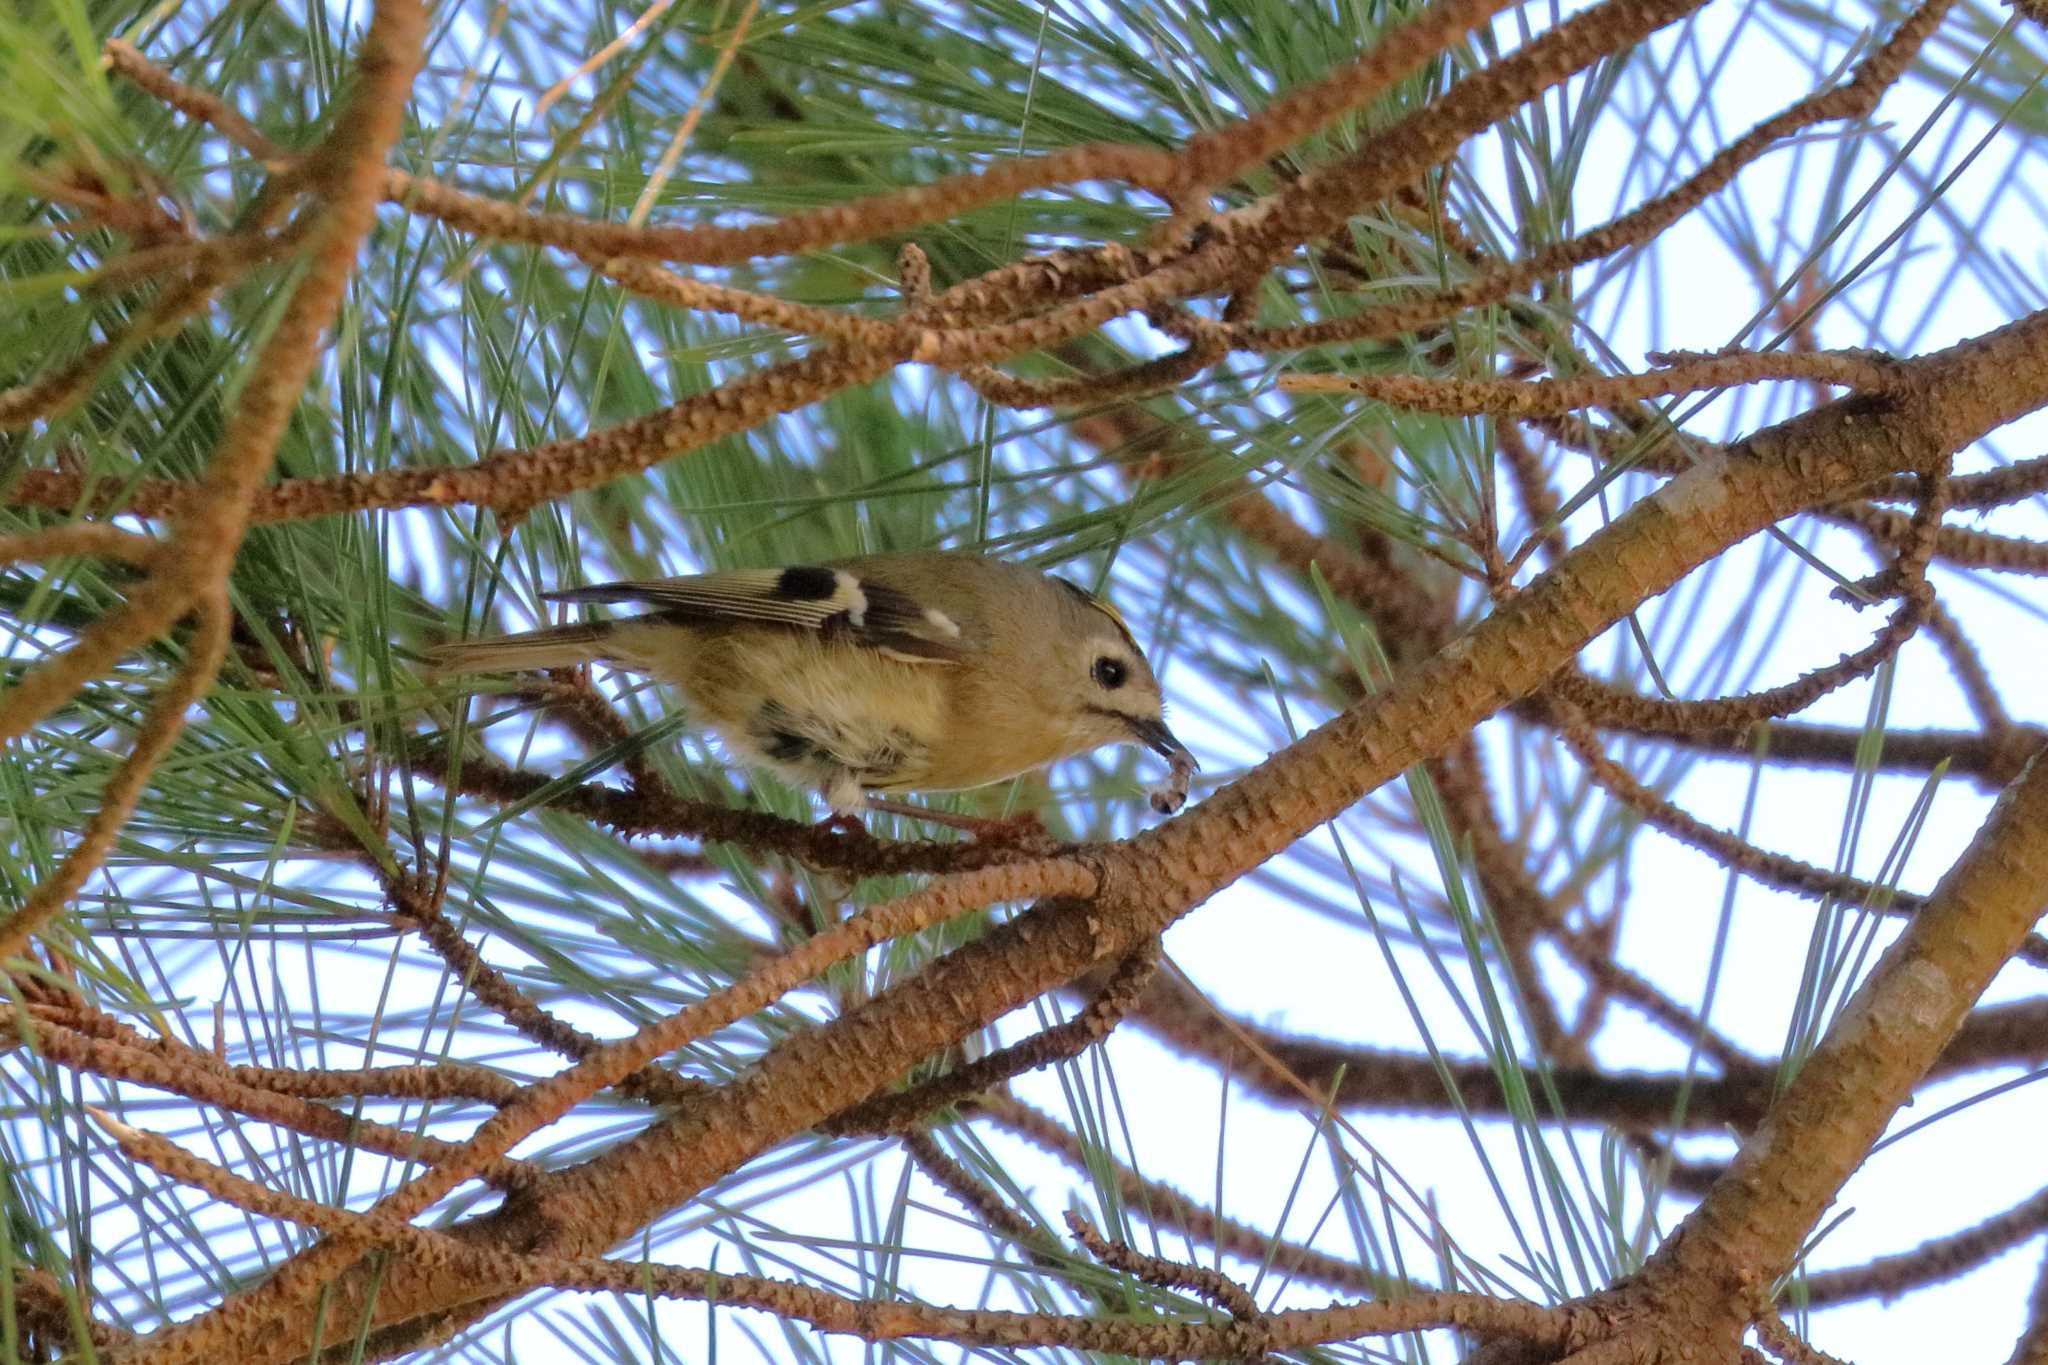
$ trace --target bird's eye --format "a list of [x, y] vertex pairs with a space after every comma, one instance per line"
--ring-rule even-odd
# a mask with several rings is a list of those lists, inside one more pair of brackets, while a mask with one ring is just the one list
[[1127, 681], [1128, 673], [1127, 667], [1121, 660], [1108, 656], [1098, 657], [1092, 667], [1092, 677], [1097, 684], [1106, 690], [1114, 690], [1120, 688]]

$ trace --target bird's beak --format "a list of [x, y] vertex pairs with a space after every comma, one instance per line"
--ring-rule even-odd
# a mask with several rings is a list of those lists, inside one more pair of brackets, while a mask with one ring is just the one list
[[1160, 719], [1144, 719], [1126, 716], [1124, 719], [1136, 742], [1167, 758], [1177, 768], [1183, 767], [1191, 771], [1199, 771], [1199, 764], [1192, 754]]

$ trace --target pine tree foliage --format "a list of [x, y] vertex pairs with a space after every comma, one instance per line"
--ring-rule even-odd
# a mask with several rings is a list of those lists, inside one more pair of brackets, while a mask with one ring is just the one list
[[[2047, 1208], [2026, 1085], [2048, 1058], [2043, 648], [2048, 339], [2042, 248], [2048, 14], [2037, 0], [1836, 6], [1599, 0], [1571, 11], [1493, 0], [997, 0], [829, 5], [33, 0], [0, 9], [0, 953], [7, 971], [0, 1104], [0, 1359], [154, 1362], [412, 1359], [1287, 1359], [1511, 1362], [1814, 1359], [1894, 1341], [1955, 1358], [2048, 1359]], [[583, 583], [939, 546], [1048, 566], [1114, 600], [1158, 668], [1204, 771], [1181, 815], [1146, 810], [1154, 758], [1118, 749], [850, 829], [708, 743], [663, 687], [604, 669], [447, 679], [425, 666], [436, 644], [568, 618], [544, 593]]]

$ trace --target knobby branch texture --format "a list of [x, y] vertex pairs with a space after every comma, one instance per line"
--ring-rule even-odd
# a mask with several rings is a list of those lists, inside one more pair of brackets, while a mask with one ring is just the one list
[[[224, 73], [147, 42], [108, 37], [100, 61], [121, 96], [218, 147], [243, 189], [230, 222], [209, 234], [139, 165], [117, 175], [82, 154], [24, 168], [46, 235], [100, 255], [80, 288], [134, 299], [94, 339], [0, 392], [0, 429], [22, 439], [68, 430], [128, 373], [251, 289], [280, 291], [198, 469], [63, 450], [6, 470], [0, 560], [25, 582], [85, 560], [120, 588], [9, 655], [0, 736], [25, 752], [57, 735], [94, 745], [108, 690], [160, 671], [86, 817], [0, 920], [8, 1045], [54, 1073], [163, 1095], [396, 1165], [372, 1198], [323, 1196], [94, 1107], [90, 1140], [132, 1170], [294, 1234], [286, 1252], [138, 1331], [113, 1321], [85, 1261], [9, 1262], [12, 1327], [32, 1352], [126, 1362], [290, 1362], [327, 1349], [389, 1359], [442, 1343], [536, 1290], [691, 1301], [860, 1338], [1230, 1359], [1448, 1328], [1498, 1362], [1716, 1360], [1814, 1355], [1781, 1319], [1772, 1293], [1899, 1110], [1931, 1079], [2045, 1059], [2040, 1003], [1978, 1004], [2002, 967], [2048, 965], [2048, 761], [1943, 591], [1951, 575], [2048, 573], [2042, 542], [1945, 523], [2048, 491], [2048, 459], [1958, 474], [1957, 457], [2048, 403], [2048, 311], [1915, 355], [1819, 345], [1825, 287], [1783, 301], [1785, 347], [1652, 353], [1637, 373], [1497, 340], [1540, 333], [1571, 272], [1638, 253], [1791, 137], [1874, 114], [1951, 15], [1949, 0], [1906, 11], [1843, 74], [1718, 148], [1690, 178], [1610, 222], [1509, 256], [1469, 229], [1449, 188], [1473, 141], [1695, 13], [1698, 0], [1602, 0], [1502, 51], [1504, 0], [1439, 0], [1247, 114], [1159, 143], [1085, 142], [747, 225], [631, 222], [427, 175], [429, 130], [410, 126], [438, 27], [417, 0], [379, 0], [303, 145], [271, 133]], [[973, 839], [896, 840], [741, 808], [679, 786], [610, 694], [566, 670], [495, 697], [587, 757], [576, 771], [530, 766], [457, 724], [421, 731], [432, 688], [387, 686], [400, 655], [337, 668], [317, 632], [272, 626], [250, 607], [255, 559], [349, 526], [392, 555], [394, 513], [428, 511], [485, 561], [535, 528], [790, 414], [820, 414], [909, 373], [999, 408], [1046, 409], [1134, 502], [1169, 488], [1182, 514], [1373, 635], [1368, 666], [1342, 630], [1317, 646], [1347, 703], [1175, 817], [1119, 842], [1070, 841], [1029, 820], [980, 825]], [[1007, 1093], [1019, 1076], [1067, 1062], [1131, 1027], [1270, 1100], [1349, 1124], [1371, 1110], [1520, 1118], [1540, 1074], [1549, 1125], [1603, 1125], [1698, 1206], [1611, 1282], [1555, 1306], [1423, 1280], [1222, 1216]], [[414, 946], [479, 1010], [548, 1065], [259, 1066], [207, 1045], [94, 996], [92, 980], [136, 928], [89, 912], [161, 830], [133, 828], [237, 707], [313, 708], [289, 673], [312, 677], [350, 762], [324, 790], [292, 790], [286, 843], [372, 889], [376, 935]], [[362, 295], [409, 287], [377, 255], [431, 238], [587, 270], [594, 291], [738, 328], [780, 349], [628, 416], [450, 464], [392, 458], [277, 474], [323, 422], [346, 425]], [[1519, 1007], [1523, 1059], [1464, 1061], [1292, 1035], [1222, 1013], [1161, 952], [1162, 933], [1407, 776], [1427, 790]], [[1618, 954], [1619, 921], [1546, 872], [1530, 834], [1502, 817], [1488, 723], [1505, 716], [1560, 749], [1607, 802], [1751, 885], [1882, 920], [1892, 941], [1804, 1055], [1754, 1056]], [[1073, 1313], [957, 1308], [614, 1254], [807, 1133], [834, 1144], [893, 1143], [989, 1237], [1074, 1299]], [[590, 841], [678, 883], [729, 878], [767, 909], [682, 991], [648, 995], [607, 1038], [489, 953], [465, 908], [484, 900], [423, 808]], [[1592, 671], [1588, 650], [1694, 573], [1797, 517], [1853, 534], [1878, 567], [1837, 589], [1843, 603], [1884, 606], [1867, 645], [1786, 682], [1706, 697], [1650, 696]], [[1962, 777], [2001, 796], [1973, 842], [1928, 891], [1805, 862], [1695, 813], [1633, 766], [1644, 744], [1765, 764]], [[1245, 360], [1291, 366], [1261, 397], [1304, 425], [1331, 411], [1399, 416], [1334, 426], [1319, 452], [1364, 507], [1413, 466], [1390, 434], [1442, 419], [1487, 436], [1500, 487], [1438, 516], [1311, 517], [1295, 483], [1231, 452], [1173, 405]], [[1115, 1188], [1132, 1213], [1217, 1253], [1184, 1261], [1070, 1213], [1069, 1244], [937, 1141], [967, 1123], [1014, 1136]], [[909, 241], [1073, 187], [1141, 207], [1125, 235], [1082, 231], [968, 270]], [[1927, 647], [1939, 651], [1978, 724], [1886, 734], [1790, 719]], [[2033, 1187], [2004, 1215], [1907, 1255], [1816, 1278], [1816, 1303], [1895, 1294], [1985, 1260], [2048, 1224]], [[770, 264], [889, 248], [891, 298], [832, 306], [758, 287]], [[1710, 441], [1649, 400], [1766, 384], [1802, 395], [1794, 416]], [[1621, 1009], [1640, 1013], [1713, 1069], [1644, 1075], [1602, 1067], [1592, 1042]], [[1357, 1298], [1280, 1310], [1214, 1262], [1222, 1254]], [[637, 1121], [556, 1161], [513, 1153], [611, 1105]], [[1082, 1003], [1022, 1043], [984, 1047], [998, 1021], [1065, 991]], [[1670, 1140], [1708, 1130], [1739, 1135], [1728, 1160], [1680, 1162]], [[1173, 347], [1129, 360], [1103, 341], [1140, 318]], [[771, 1014], [756, 1051], [719, 1070], [707, 1058]], [[712, 82], [749, 74], [743, 22]], [[1596, 471], [1588, 493], [1560, 484], [1564, 456]], [[401, 1123], [362, 1112], [387, 1102], [423, 1106]], [[861, 975], [912, 940], [937, 946]], [[1573, 513], [1615, 499], [1597, 530]]]

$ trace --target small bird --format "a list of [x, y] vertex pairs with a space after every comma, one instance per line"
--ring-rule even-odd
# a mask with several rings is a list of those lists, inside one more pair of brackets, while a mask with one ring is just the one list
[[1108, 744], [1139, 744], [1169, 759], [1170, 777], [1148, 794], [1163, 815], [1180, 809], [1197, 762], [1165, 723], [1160, 685], [1127, 625], [1110, 603], [1063, 579], [1012, 563], [961, 552], [917, 551], [788, 566], [606, 584], [543, 594], [552, 601], [643, 605], [648, 613], [443, 646], [429, 653], [430, 666], [442, 673], [543, 669], [602, 661], [667, 682], [678, 688], [696, 721], [719, 737], [735, 759], [819, 792], [836, 816], [847, 818], [868, 807], [867, 792], [962, 790], [998, 782]]

